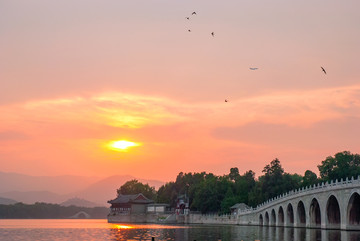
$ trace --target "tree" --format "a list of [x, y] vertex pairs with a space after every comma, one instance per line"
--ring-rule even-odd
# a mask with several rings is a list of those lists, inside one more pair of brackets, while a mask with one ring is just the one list
[[189, 199], [189, 201], [191, 204], [195, 196], [195, 195], [199, 189], [201, 183], [203, 183], [207, 174], [205, 172], [197, 173], [186, 173], [180, 172], [177, 176], [175, 182], [171, 182], [167, 183], [159, 188], [158, 193], [158, 197], [157, 201], [160, 202], [169, 203], [173, 207], [175, 207], [178, 196], [186, 194]]
[[259, 180], [262, 184], [262, 190], [264, 194], [264, 198], [267, 199], [274, 197], [284, 192], [283, 187], [283, 178], [284, 170], [281, 165], [279, 160], [276, 158], [269, 164], [265, 166], [263, 170], [264, 176], [259, 178]]
[[[266, 199], [265, 200], [264, 194], [262, 190], [262, 184], [260, 181], [260, 180], [256, 182], [254, 187], [253, 187], [249, 193], [248, 198], [248, 205], [254, 207], [259, 204], [263, 203]], [[260, 179], [262, 178], [258, 178]]]
[[239, 171], [237, 167], [233, 168], [231, 168], [230, 171], [229, 175], [228, 175], [230, 180], [235, 181], [240, 177]]
[[259, 177], [259, 181], [262, 186], [263, 200], [264, 201], [270, 198], [272, 198], [291, 190], [297, 188], [299, 188], [302, 180], [301, 176], [297, 174], [293, 174], [285, 173], [279, 161], [276, 157], [270, 164], [271, 165], [266, 165], [263, 171], [266, 175]]
[[[286, 173], [282, 167], [280, 161], [276, 158], [263, 168], [263, 175], [255, 179], [255, 173], [250, 170], [241, 175], [239, 173], [239, 169], [236, 167], [231, 168], [229, 174], [222, 176], [217, 176], [211, 173], [185, 173], [181, 172], [177, 177], [175, 182], [170, 182], [162, 186], [158, 192], [158, 201], [168, 203], [175, 207], [177, 196], [185, 194], [189, 197], [190, 205], [190, 209], [201, 211], [202, 213], [213, 212], [228, 212], [228, 208], [236, 203], [243, 203], [254, 207], [269, 199], [294, 189], [315, 184], [321, 181], [314, 172], [307, 170], [304, 175]], [[337, 154], [333, 157], [328, 157], [318, 166], [320, 173], [320, 177], [325, 181], [349, 177], [360, 175], [360, 155], [345, 151]]]
[[231, 187], [229, 186], [224, 198], [221, 203], [221, 212], [224, 213], [230, 213], [230, 207], [237, 203], [236, 198], [233, 192]]
[[170, 204], [173, 207], [175, 207], [176, 203], [176, 198], [177, 200], [178, 194], [175, 185], [176, 185], [175, 182], [169, 182], [164, 185], [160, 187], [157, 193], [157, 202], [160, 203], [166, 203]]
[[255, 174], [252, 170], [248, 171], [244, 174], [238, 177], [234, 184], [235, 186], [235, 195], [237, 198], [237, 202], [248, 204], [249, 202], [249, 194], [254, 187], [256, 182], [255, 179]]
[[303, 178], [302, 185], [302, 186], [307, 187], [305, 186], [310, 186], [318, 183], [318, 179], [316, 173], [313, 172], [309, 170], [305, 171]]
[[148, 184], [144, 184], [135, 179], [128, 181], [120, 187], [117, 191], [118, 194], [128, 195], [132, 194], [136, 194], [141, 193], [147, 197], [147, 198], [155, 200], [156, 198], [156, 192], [154, 187], [150, 187]]
[[[218, 177], [210, 173], [205, 176], [205, 180], [199, 184], [198, 188], [195, 194], [193, 201], [191, 205], [191, 208], [201, 211], [202, 213], [215, 212], [219, 211], [220, 209], [220, 204], [222, 200], [219, 200], [218, 195], [220, 194], [217, 189], [218, 189]], [[221, 194], [224, 195], [224, 193]]]
[[265, 166], [262, 172], [266, 174], [264, 175], [270, 176], [274, 176], [281, 177], [284, 172], [284, 170], [281, 165], [279, 160], [276, 158], [269, 164]]
[[352, 154], [348, 151], [344, 151], [335, 154], [334, 157], [330, 156], [325, 159], [318, 167], [320, 174], [320, 176], [323, 181], [327, 181], [339, 179], [349, 177], [347, 178], [356, 177], [360, 174], [360, 154]]

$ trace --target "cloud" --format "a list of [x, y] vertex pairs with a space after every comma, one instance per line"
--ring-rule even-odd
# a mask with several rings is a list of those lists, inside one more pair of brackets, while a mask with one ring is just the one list
[[[278, 132], [288, 132], [287, 128], [296, 127], [301, 129], [329, 120], [345, 119], [349, 117], [360, 118], [360, 86], [348, 86], [335, 88], [299, 91], [276, 92], [240, 99], [231, 100], [227, 103], [220, 101], [190, 103], [178, 101], [170, 98], [117, 92], [108, 92], [95, 94], [91, 96], [40, 100], [0, 107], [1, 115], [0, 130], [7, 131], [15, 129], [23, 132], [36, 130], [40, 133], [47, 128], [56, 132], [56, 128], [61, 129], [65, 132], [67, 128], [72, 132], [84, 132], [97, 133], [147, 128], [148, 130], [155, 127], [169, 130], [174, 127], [184, 130], [191, 128], [199, 132], [208, 131], [218, 128], [249, 126], [249, 123], [255, 123], [251, 126], [258, 126], [262, 123], [269, 124], [271, 130], [278, 129]], [[264, 129], [264, 133], [270, 132]]]
[[[227, 171], [229, 167], [240, 165], [244, 168], [258, 170], [264, 166], [266, 162], [276, 157], [285, 158], [294, 170], [299, 167], [298, 161], [320, 160], [324, 156], [333, 154], [334, 150], [338, 151], [349, 150], [357, 153], [356, 138], [360, 133], [360, 107], [359, 100], [360, 86], [343, 87], [303, 91], [271, 92], [261, 95], [238, 99], [231, 99], [226, 103], [222, 100], [202, 102], [186, 102], [167, 97], [119, 92], [102, 92], [91, 95], [33, 101], [0, 107], [0, 131], [2, 135], [2, 155], [15, 162], [6, 164], [9, 170], [13, 170], [25, 160], [33, 159], [50, 168], [52, 162], [61, 164], [65, 170], [58, 169], [59, 174], [69, 171], [73, 173], [82, 172], [96, 173], [101, 170], [105, 173], [113, 173], [116, 169], [131, 173], [135, 170], [145, 176], [152, 167], [158, 171], [165, 165], [172, 169], [173, 174], [182, 171], [201, 171], [210, 168]], [[126, 154], [113, 153], [102, 146], [105, 142], [122, 139], [143, 143], [143, 145]], [[28, 139], [20, 139], [22, 132]], [[17, 138], [10, 142], [8, 138]], [[182, 163], [180, 167], [175, 163]], [[139, 169], [140, 164], [144, 169]]]
[[164, 98], [150, 97], [120, 93], [105, 93], [85, 98], [80, 97], [56, 99], [33, 101], [20, 104], [5, 106], [0, 107], [3, 112], [1, 119], [5, 125], [10, 123], [11, 120], [17, 122], [29, 122], [35, 125], [38, 124], [60, 123], [65, 124], [69, 123], [83, 125], [87, 123], [125, 128], [138, 128], [151, 125], [161, 125], [175, 123], [186, 119], [187, 117], [178, 113], [174, 108], [178, 103], [171, 103], [171, 100]]

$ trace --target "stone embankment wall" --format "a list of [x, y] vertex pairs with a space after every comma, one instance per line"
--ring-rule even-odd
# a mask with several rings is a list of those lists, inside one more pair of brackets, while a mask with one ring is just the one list
[[171, 223], [177, 223], [175, 214], [130, 214], [126, 215], [109, 215], [108, 218], [108, 222], [111, 223], [162, 223], [166, 224]]
[[220, 215], [210, 215], [194, 214], [190, 214], [186, 216], [185, 215], [184, 223], [187, 224], [236, 224], [234, 225], [238, 224], [238, 218], [234, 215], [224, 215], [218, 216]]

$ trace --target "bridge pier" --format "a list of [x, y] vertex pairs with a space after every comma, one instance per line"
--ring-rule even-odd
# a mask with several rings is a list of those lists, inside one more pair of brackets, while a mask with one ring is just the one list
[[325, 205], [321, 205], [320, 207], [321, 213], [321, 227], [322, 229], [326, 229], [328, 225], [327, 222], [326, 207]]
[[347, 229], [347, 207], [345, 205], [341, 205], [340, 208], [340, 215], [341, 213], [340, 218], [341, 219], [340, 222], [341, 220], [340, 224], [340, 228], [344, 230]]

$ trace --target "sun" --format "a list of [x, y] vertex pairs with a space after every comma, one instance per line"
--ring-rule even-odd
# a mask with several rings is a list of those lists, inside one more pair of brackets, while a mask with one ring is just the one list
[[113, 141], [108, 144], [110, 145], [108, 145], [110, 149], [118, 151], [126, 151], [131, 147], [139, 146], [142, 144], [138, 143], [125, 140], [119, 140], [117, 141]]

